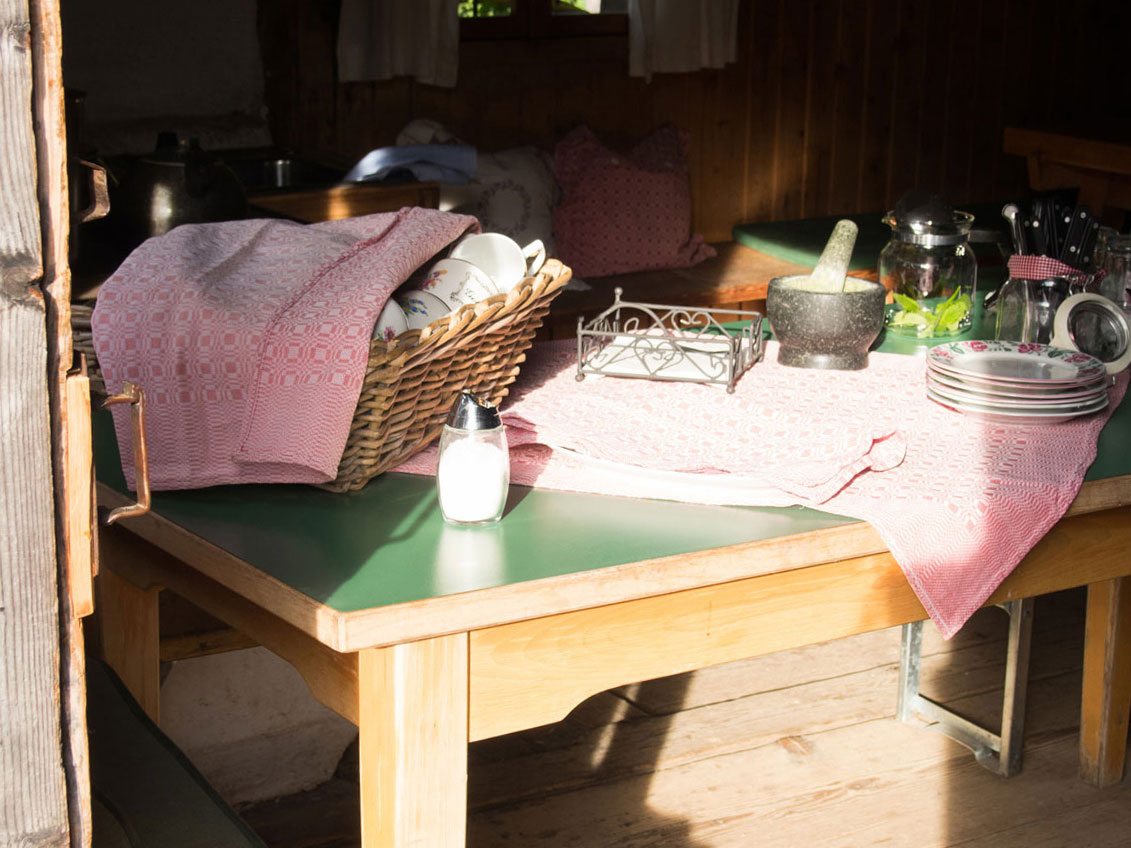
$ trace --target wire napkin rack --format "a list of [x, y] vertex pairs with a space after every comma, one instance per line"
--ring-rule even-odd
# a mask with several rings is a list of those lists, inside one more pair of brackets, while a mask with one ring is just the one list
[[762, 357], [764, 349], [762, 327], [763, 317], [760, 312], [630, 302], [622, 300], [623, 289], [614, 289], [614, 303], [587, 323], [579, 317], [577, 335], [578, 360], [576, 379], [581, 382], [589, 374], [724, 385], [733, 394], [738, 378]]

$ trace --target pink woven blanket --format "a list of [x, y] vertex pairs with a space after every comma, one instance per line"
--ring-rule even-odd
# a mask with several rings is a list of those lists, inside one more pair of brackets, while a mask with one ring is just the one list
[[[311, 225], [275, 220], [252, 220], [182, 226], [142, 244], [101, 287], [92, 321], [95, 349], [109, 392], [117, 392], [127, 378], [145, 389], [151, 487], [155, 489], [181, 489], [232, 483], [323, 483], [335, 478], [363, 381], [373, 323], [392, 291], [423, 263], [468, 229], [479, 229], [476, 219], [427, 209], [407, 208], [397, 212]], [[135, 486], [127, 408], [116, 406], [115, 423], [126, 479]]]
[[[750, 506], [803, 505], [868, 521], [878, 530], [928, 612], [946, 638], [952, 636], [1068, 508], [1095, 456], [1098, 434], [1127, 388], [1125, 373], [1109, 391], [1112, 406], [1105, 412], [1052, 426], [987, 423], [944, 408], [926, 398], [924, 359], [873, 352], [866, 371], [840, 372], [788, 368], [777, 364], [775, 342], [768, 345], [766, 357], [743, 376], [732, 396], [716, 386], [598, 377], [576, 382], [576, 343], [558, 342], [535, 346], [502, 412], [512, 449], [512, 481], [532, 486], [604, 494]], [[397, 470], [434, 474], [435, 454], [431, 449]]]

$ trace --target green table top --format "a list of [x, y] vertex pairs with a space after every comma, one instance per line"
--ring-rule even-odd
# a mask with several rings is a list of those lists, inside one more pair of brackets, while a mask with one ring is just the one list
[[[583, 571], [846, 524], [856, 520], [805, 509], [718, 507], [560, 492], [513, 486], [502, 522], [492, 526], [456, 527], [442, 521], [432, 477], [386, 472], [355, 493], [334, 493], [302, 485], [219, 486], [208, 489], [153, 493], [152, 510], [327, 606], [346, 612]], [[98, 413], [95, 429], [97, 479], [120, 491], [126, 491], [109, 413]]]
[[[814, 267], [837, 221], [847, 217], [858, 225], [859, 230], [850, 265], [852, 271], [875, 270], [878, 266], [879, 255], [890, 239], [891, 229], [881, 221], [885, 212], [870, 213], [810, 218], [798, 221], [778, 221], [736, 225], [731, 232], [735, 241], [778, 259], [807, 267]], [[1009, 235], [1000, 213], [1002, 203], [981, 203], [977, 204], [960, 204], [958, 207], [975, 215], [974, 228], [992, 230], [1007, 240]], [[1001, 263], [1000, 253], [993, 244], [974, 243], [973, 247], [980, 263]]]

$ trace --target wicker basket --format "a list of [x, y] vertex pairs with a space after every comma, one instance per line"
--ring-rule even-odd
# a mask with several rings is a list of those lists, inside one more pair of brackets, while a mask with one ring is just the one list
[[[373, 340], [358, 402], [336, 478], [325, 487], [337, 491], [359, 489], [374, 477], [410, 458], [438, 438], [452, 405], [463, 388], [496, 405], [504, 398], [553, 300], [569, 280], [572, 272], [558, 260], [548, 260], [542, 270], [507, 292], [461, 308], [422, 329], [405, 332], [390, 341]], [[74, 349], [86, 354], [92, 389], [106, 393], [96, 361], [90, 324], [91, 306], [76, 303], [71, 307]]]

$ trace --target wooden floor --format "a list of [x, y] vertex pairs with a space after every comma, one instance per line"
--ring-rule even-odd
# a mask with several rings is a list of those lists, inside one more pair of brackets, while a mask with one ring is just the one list
[[[625, 687], [588, 700], [561, 723], [472, 745], [469, 779], [469, 848], [581, 848], [792, 848], [814, 846], [1101, 848], [1131, 845], [1131, 779], [1099, 791], [1077, 780], [1077, 740], [1084, 595], [1077, 590], [1040, 599], [1036, 607], [1023, 770], [1019, 776], [1004, 780], [977, 766], [968, 750], [920, 724], [910, 726], [894, 721], [899, 630], [889, 630]], [[923, 694], [942, 700], [982, 723], [994, 723], [999, 715], [1006, 618], [1000, 610], [983, 610], [948, 644], [929, 625], [924, 639]], [[346, 757], [336, 779], [311, 792], [251, 806], [240, 811], [273, 848], [341, 848], [357, 844], [356, 764]]]

